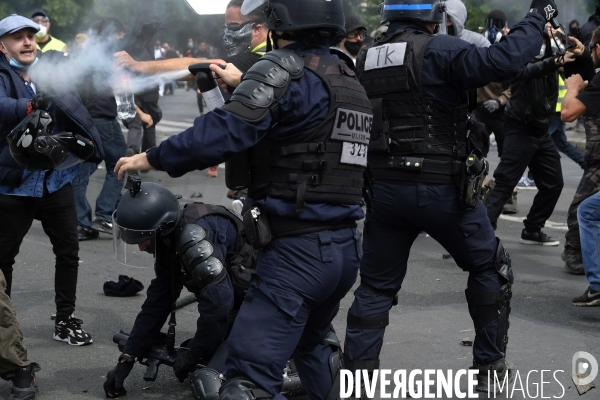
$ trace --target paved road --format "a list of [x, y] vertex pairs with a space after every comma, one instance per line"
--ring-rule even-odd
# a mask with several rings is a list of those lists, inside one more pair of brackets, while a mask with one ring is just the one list
[[[76, 316], [85, 320], [84, 328], [93, 335], [94, 345], [77, 348], [52, 340], [53, 326], [50, 316], [54, 312], [53, 259], [50, 244], [39, 223], [34, 223], [22, 246], [15, 267], [13, 297], [31, 358], [40, 362], [43, 368], [39, 373], [40, 399], [84, 399], [104, 397], [102, 386], [107, 371], [115, 365], [119, 353], [112, 341], [112, 334], [120, 329], [129, 330], [145, 297], [143, 293], [133, 298], [112, 298], [102, 295], [102, 283], [123, 274], [133, 276], [148, 285], [153, 275], [153, 269], [133, 269], [122, 266], [112, 259], [112, 238], [102, 234], [99, 240], [82, 242], [80, 248], [80, 270]], [[512, 255], [515, 280], [508, 358], [516, 364], [525, 387], [527, 373], [532, 370], [565, 370], [556, 375], [564, 387], [564, 399], [580, 398], [570, 379], [571, 361], [574, 352], [585, 351], [600, 356], [600, 314], [597, 308], [575, 308], [569, 301], [587, 287], [585, 278], [566, 274], [560, 259], [562, 247], [541, 247], [520, 245], [519, 240], [522, 223], [537, 191], [530, 190], [519, 193], [520, 213], [499, 222], [498, 234]], [[461, 340], [474, 335], [464, 296], [467, 276], [458, 269], [453, 261], [442, 259], [443, 248], [431, 238], [421, 235], [414, 245], [404, 286], [399, 295], [400, 305], [393, 309], [382, 355], [382, 368], [399, 369], [462, 369], [471, 366], [470, 348], [461, 346]], [[225, 195], [224, 174], [221, 169], [219, 178], [209, 178], [204, 171], [191, 173], [179, 179], [171, 179], [164, 173], [148, 173], [143, 179], [160, 183], [183, 196], [183, 201], [200, 200], [205, 202], [228, 205]], [[143, 368], [136, 366], [126, 385], [131, 399], [190, 398], [188, 387], [180, 384], [165, 368], [153, 384], [142, 381]], [[175, 95], [161, 98], [165, 118], [159, 126], [159, 138], [163, 139], [190, 126], [197, 112], [194, 93], [179, 89]], [[562, 159], [566, 185], [546, 233], [564, 239], [566, 212], [581, 174], [581, 169], [570, 160]], [[191, 304], [178, 312], [178, 338], [182, 340], [193, 334], [197, 312]], [[351, 292], [344, 300], [334, 324], [343, 340], [346, 314], [352, 300]], [[547, 372], [544, 379], [544, 396], [561, 396], [562, 389]], [[103, 179], [102, 169], [91, 178], [88, 196], [92, 203], [99, 192]], [[535, 383], [541, 383], [538, 371], [529, 376], [530, 395], [535, 395]], [[0, 382], [0, 398], [8, 395], [9, 385]], [[598, 389], [594, 389], [581, 398], [598, 399]], [[516, 391], [513, 398], [524, 398], [520, 391]], [[492, 156], [492, 164], [497, 164], [497, 157]]]

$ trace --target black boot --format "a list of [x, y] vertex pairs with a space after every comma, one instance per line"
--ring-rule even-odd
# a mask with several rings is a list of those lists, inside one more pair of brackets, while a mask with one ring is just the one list
[[[503, 393], [507, 392], [511, 384], [514, 380], [514, 365], [506, 360], [504, 357], [494, 362], [484, 365], [475, 365], [470, 369], [478, 369], [479, 371], [477, 376], [478, 382], [475, 388], [476, 392], [489, 393], [498, 393], [501, 389]], [[496, 384], [496, 376], [497, 380], [498, 384]], [[505, 378], [508, 375], [505, 381]]]
[[11, 379], [13, 385], [12, 387], [10, 399], [19, 400], [30, 400], [36, 398], [37, 388], [37, 383], [32, 364], [26, 367], [20, 368]]

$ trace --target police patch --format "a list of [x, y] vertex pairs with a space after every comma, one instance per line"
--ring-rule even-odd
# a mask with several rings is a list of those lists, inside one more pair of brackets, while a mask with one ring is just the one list
[[373, 115], [348, 109], [338, 108], [334, 126], [331, 138], [332, 139], [348, 142], [352, 142], [365, 144], [369, 143], [371, 128], [373, 120]]
[[373, 119], [373, 115], [348, 109], [338, 108], [331, 139], [343, 141], [342, 153], [340, 163], [366, 166], [367, 162], [366, 158]]
[[371, 48], [368, 50], [364, 70], [367, 71], [377, 69], [399, 66], [403, 65], [406, 52], [407, 43], [391, 43], [380, 46]]

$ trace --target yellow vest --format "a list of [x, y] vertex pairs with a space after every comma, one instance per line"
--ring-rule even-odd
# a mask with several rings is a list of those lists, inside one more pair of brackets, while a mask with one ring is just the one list
[[559, 73], [559, 84], [558, 99], [556, 107], [556, 113], [560, 113], [562, 109], [562, 101], [566, 95], [567, 91], [564, 80], [563, 79], [561, 75]]
[[39, 45], [38, 43], [37, 45], [37, 49], [43, 51], [41, 52], [45, 52], [50, 50], [61, 51], [61, 52], [66, 48], [66, 44], [62, 41], [51, 36], [49, 40], [46, 44], [42, 50]]
[[263, 56], [266, 54], [266, 49], [267, 45], [266, 41], [260, 44], [250, 51], [251, 53], [255, 53], [260, 55]]

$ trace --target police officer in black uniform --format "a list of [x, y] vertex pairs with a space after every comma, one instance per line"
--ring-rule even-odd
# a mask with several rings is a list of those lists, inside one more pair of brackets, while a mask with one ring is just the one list
[[[160, 330], [174, 309], [174, 304], [184, 285], [197, 296], [199, 316], [195, 336], [185, 348], [178, 351], [175, 366], [175, 374], [182, 381], [196, 368], [197, 364], [208, 365], [216, 350], [225, 340], [234, 311], [238, 309], [246, 292], [257, 258], [252, 247], [245, 242], [241, 218], [226, 208], [221, 206], [198, 203], [187, 204], [181, 211], [177, 197], [165, 188], [155, 183], [143, 182], [135, 175], [130, 177], [127, 186], [129, 191], [124, 194], [114, 214], [113, 221], [119, 233], [113, 237], [117, 254], [126, 255], [128, 245], [136, 245], [141, 250], [154, 254], [156, 277], [151, 283], [147, 291], [147, 297], [137, 317], [117, 366], [109, 372], [104, 386], [107, 397], [119, 397], [127, 394], [123, 383], [133, 367], [136, 358], [140, 358], [157, 342]], [[215, 365], [210, 371], [212, 380], [216, 379], [222, 369]], [[174, 316], [168, 323], [174, 325]], [[175, 333], [170, 330], [168, 336]]]
[[[338, 33], [344, 34], [343, 0], [246, 0], [242, 10], [245, 15], [260, 6], [265, 12], [275, 49], [263, 57], [247, 72], [226, 106], [196, 119], [192, 128], [163, 142], [146, 154], [120, 160], [116, 168], [121, 176], [128, 169], [155, 169], [167, 171], [171, 176], [179, 176], [189, 171], [215, 165], [245, 151], [250, 163], [241, 170], [250, 172], [249, 199], [245, 202], [247, 229], [255, 229], [263, 244], [268, 243], [267, 222], [270, 227], [272, 240], [263, 248], [247, 294], [228, 339], [229, 349], [226, 365], [226, 382], [220, 392], [222, 399], [280, 398], [281, 376], [287, 360], [292, 354], [305, 389], [311, 398], [337, 397], [340, 383], [335, 383], [339, 365], [336, 340], [330, 333], [330, 324], [339, 309], [339, 302], [355, 282], [360, 258], [360, 243], [355, 221], [362, 218], [363, 177], [372, 118], [370, 102], [351, 67], [330, 54], [328, 40]], [[230, 85], [241, 75], [229, 64], [225, 70], [212, 69]]]
[[[364, 235], [364, 257], [361, 262], [361, 284], [355, 293], [355, 300], [349, 312], [344, 355], [345, 369], [378, 369], [385, 328], [389, 322], [389, 311], [405, 277], [410, 248], [420, 232], [425, 231], [445, 247], [462, 269], [469, 272], [466, 297], [476, 332], [473, 350], [475, 366], [481, 373], [477, 390], [487, 390], [487, 370], [495, 370], [501, 378], [510, 366], [505, 360], [511, 292], [513, 277], [509, 255], [495, 235], [483, 205], [477, 198], [479, 187], [473, 183], [482, 181], [483, 161], [468, 140], [471, 124], [468, 120], [467, 90], [482, 87], [492, 81], [503, 81], [515, 76], [527, 62], [539, 52], [544, 24], [557, 13], [553, 0], [534, 0], [530, 12], [523, 21], [515, 25], [510, 34], [490, 48], [479, 48], [452, 36], [434, 34], [444, 20], [444, 3], [436, 0], [386, 0], [382, 6], [382, 23], [391, 23], [387, 33], [377, 37], [373, 46], [360, 52], [357, 61], [357, 74], [372, 101], [375, 115], [368, 158], [375, 179], [372, 211], [367, 213]], [[475, 172], [467, 163], [480, 166]]]

